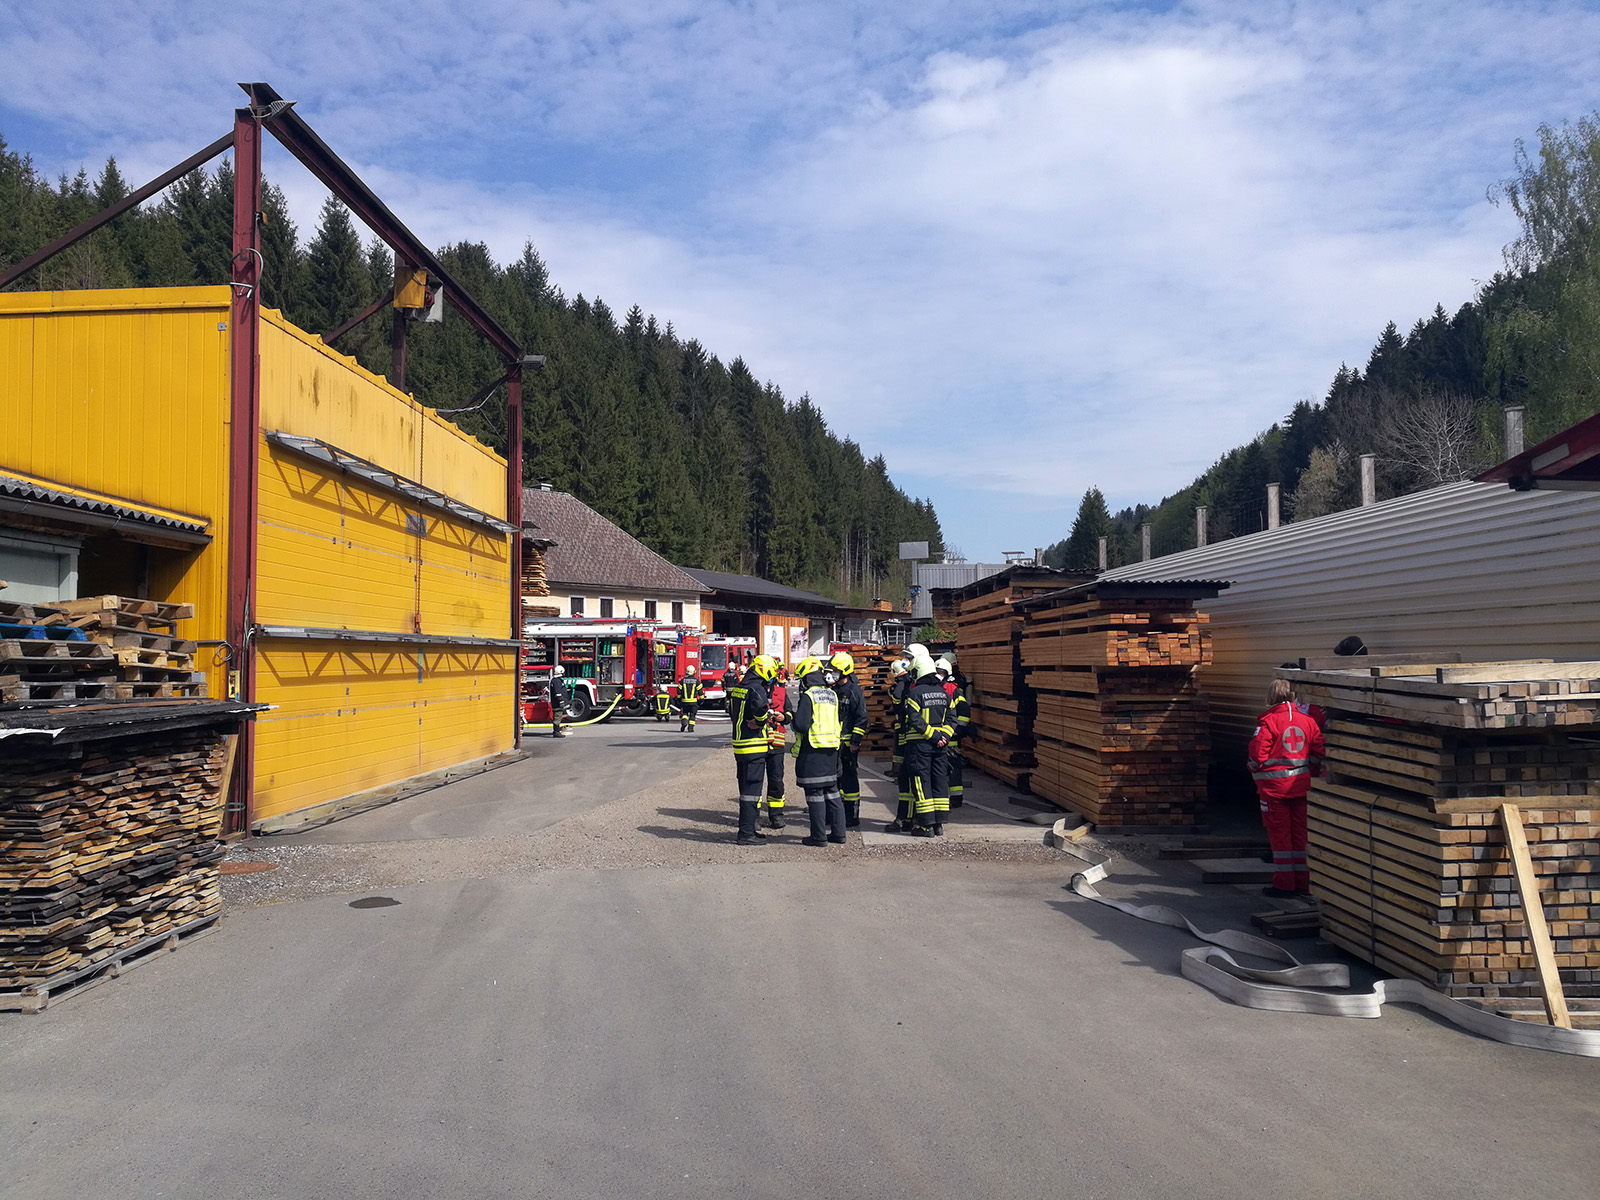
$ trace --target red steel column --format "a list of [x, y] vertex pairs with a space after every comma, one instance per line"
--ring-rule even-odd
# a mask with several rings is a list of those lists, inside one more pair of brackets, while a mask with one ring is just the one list
[[[511, 638], [520, 639], [523, 622], [521, 592], [522, 530], [522, 373], [520, 366], [512, 371], [507, 383], [507, 488], [506, 521], [516, 529], [511, 535], [510, 560], [511, 582]], [[514, 744], [520, 747], [523, 723], [521, 701], [522, 666], [520, 649], [516, 655], [514, 694]]]
[[[227, 642], [231, 650], [229, 691], [240, 700], [253, 701], [255, 693], [251, 634], [256, 555], [256, 505], [260, 409], [259, 304], [261, 265], [258, 216], [261, 206], [261, 126], [248, 108], [234, 112], [234, 181], [229, 432], [227, 584]], [[248, 830], [253, 815], [254, 721], [242, 722], [227, 823], [228, 831]]]

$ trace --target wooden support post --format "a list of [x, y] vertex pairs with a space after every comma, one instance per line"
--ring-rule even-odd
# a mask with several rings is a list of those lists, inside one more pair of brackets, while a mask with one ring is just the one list
[[1267, 526], [1268, 530], [1279, 528], [1281, 523], [1281, 485], [1277, 483], [1268, 483], [1267, 488]]
[[1532, 943], [1547, 1015], [1552, 1026], [1571, 1029], [1572, 1025], [1560, 979], [1544, 911], [1537, 877], [1534, 871], [1517, 804], [1501, 804], [1499, 811], [1528, 930], [1529, 939]]
[[1361, 506], [1370, 506], [1376, 503], [1375, 468], [1375, 454], [1364, 454], [1360, 456]]
[[1197, 506], [1195, 511], [1196, 529], [1196, 548], [1204, 548], [1207, 544], [1207, 526], [1208, 510], [1207, 506]]
[[1152, 557], [1152, 527], [1149, 523], [1141, 524], [1141, 561], [1149, 561]]
[[1103, 571], [1108, 570], [1108, 538], [1103, 536], [1098, 539], [1098, 570]]
[[1525, 448], [1524, 441], [1524, 421], [1525, 405], [1511, 405], [1504, 408], [1504, 427], [1505, 443], [1504, 458], [1512, 458], [1522, 453]]

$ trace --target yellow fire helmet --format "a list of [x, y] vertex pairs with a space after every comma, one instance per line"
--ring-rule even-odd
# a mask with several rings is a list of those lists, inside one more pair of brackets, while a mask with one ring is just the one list
[[841, 673], [842, 677], [853, 674], [855, 666], [852, 656], [846, 651], [841, 650], [834, 653], [829, 660], [829, 664]]
[[751, 669], [763, 680], [770, 682], [776, 678], [780, 663], [773, 657], [763, 654], [755, 657], [751, 663]]
[[822, 672], [823, 664], [821, 660], [814, 656], [808, 656], [799, 663], [794, 670], [794, 676], [802, 680], [814, 672]]

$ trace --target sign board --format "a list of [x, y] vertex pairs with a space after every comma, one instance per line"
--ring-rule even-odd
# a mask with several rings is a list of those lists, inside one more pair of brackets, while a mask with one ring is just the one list
[[921, 542], [905, 542], [899, 543], [899, 551], [898, 556], [900, 560], [909, 560], [924, 559], [929, 557], [929, 549], [927, 541]]

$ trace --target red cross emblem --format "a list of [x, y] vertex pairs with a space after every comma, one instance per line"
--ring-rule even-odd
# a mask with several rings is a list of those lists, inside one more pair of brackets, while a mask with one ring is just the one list
[[1290, 725], [1283, 732], [1282, 743], [1285, 752], [1292, 757], [1298, 757], [1303, 755], [1306, 749], [1307, 741], [1305, 732], [1297, 726]]

